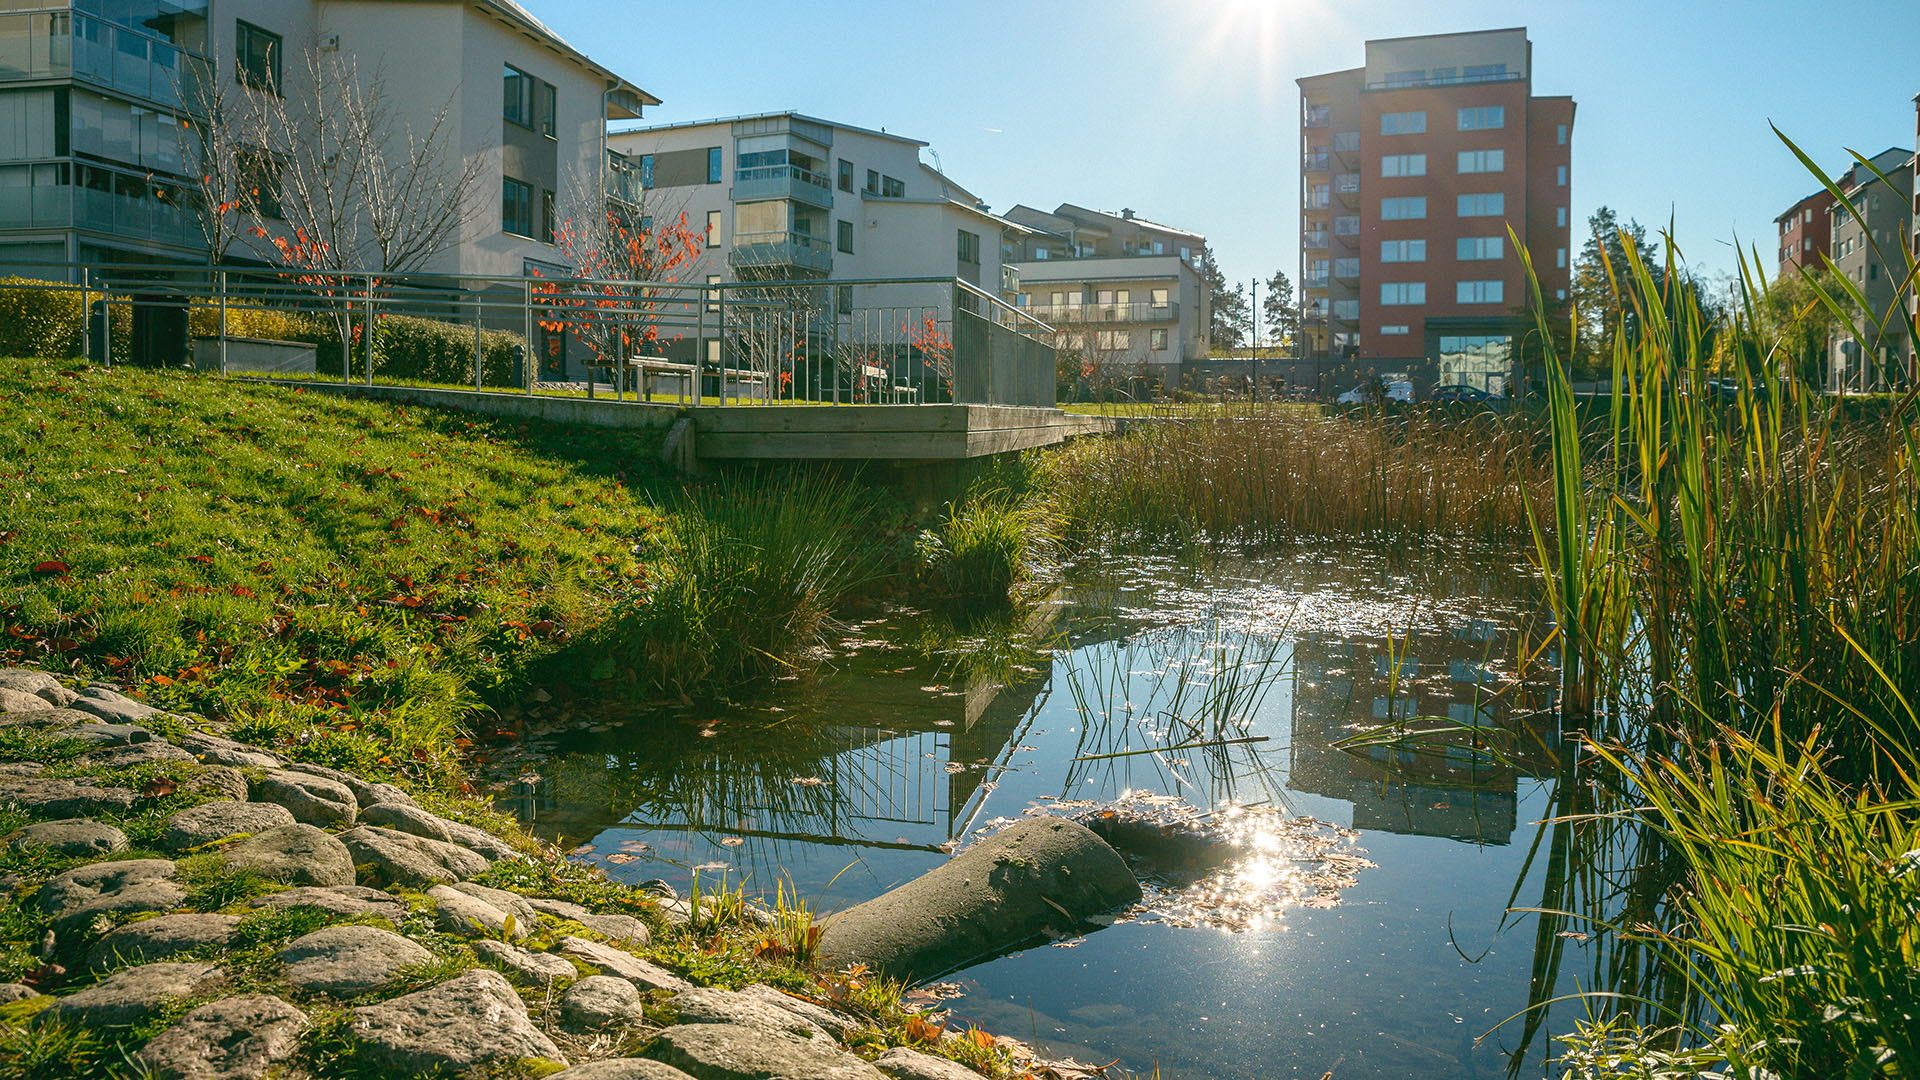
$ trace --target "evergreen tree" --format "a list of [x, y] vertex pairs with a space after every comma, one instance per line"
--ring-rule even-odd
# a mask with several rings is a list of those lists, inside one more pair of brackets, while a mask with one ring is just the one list
[[1211, 315], [1209, 329], [1209, 344], [1212, 349], [1226, 350], [1237, 349], [1243, 345], [1251, 329], [1251, 312], [1244, 286], [1236, 285], [1229, 288], [1209, 245], [1203, 247], [1200, 270], [1211, 297]]
[[1300, 325], [1300, 314], [1297, 304], [1292, 283], [1284, 270], [1277, 270], [1266, 283], [1267, 295], [1261, 304], [1264, 316], [1271, 335], [1271, 343], [1278, 346], [1287, 344], [1296, 338]]

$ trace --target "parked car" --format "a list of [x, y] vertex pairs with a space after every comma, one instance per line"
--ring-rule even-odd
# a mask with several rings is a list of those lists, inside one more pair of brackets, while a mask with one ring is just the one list
[[[1414, 400], [1413, 383], [1404, 380], [1385, 383], [1384, 399], [1389, 401], [1410, 402]], [[1337, 404], [1363, 404], [1369, 399], [1368, 387], [1364, 385], [1338, 395], [1335, 400]]]
[[1482, 389], [1461, 384], [1450, 384], [1436, 387], [1431, 395], [1430, 400], [1437, 402], [1482, 403], [1495, 400], [1493, 395]]

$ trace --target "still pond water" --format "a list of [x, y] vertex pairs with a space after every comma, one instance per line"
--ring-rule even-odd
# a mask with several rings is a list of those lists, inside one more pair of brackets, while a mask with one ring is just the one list
[[[1539, 823], [1550, 816], [1561, 734], [1551, 712], [1552, 654], [1539, 652], [1539, 602], [1524, 557], [1510, 552], [1389, 553], [1342, 550], [1196, 567], [1143, 559], [1082, 570], [1034, 620], [1051, 648], [986, 662], [984, 646], [929, 660], [913, 646], [925, 622], [910, 611], [879, 611], [849, 627], [826, 673], [725, 715], [637, 719], [547, 741], [499, 796], [530, 825], [624, 880], [731, 880], [768, 895], [784, 881], [825, 909], [850, 906], [922, 873], [976, 836], [1018, 818], [1141, 793], [1175, 796], [1204, 811], [1234, 812], [1266, 838], [1259, 854], [1193, 886], [1150, 889], [1145, 907], [1083, 937], [1035, 945], [946, 976], [954, 1018], [1038, 1043], [1052, 1054], [1180, 1078], [1506, 1077], [1519, 1052], [1523, 1075], [1542, 1076], [1543, 1037], [1524, 1049], [1520, 1022], [1475, 1040], [1527, 1005], [1536, 946], [1533, 916], [1510, 910], [1539, 903]], [[1335, 744], [1415, 717], [1414, 729], [1474, 723], [1487, 734], [1441, 733], [1411, 744]], [[1155, 750], [1229, 738], [1233, 744]]]

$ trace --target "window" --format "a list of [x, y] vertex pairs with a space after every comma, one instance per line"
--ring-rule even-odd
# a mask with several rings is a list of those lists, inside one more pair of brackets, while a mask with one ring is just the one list
[[1425, 304], [1425, 283], [1382, 283], [1380, 304], [1395, 306]]
[[1360, 260], [1356, 257], [1341, 257], [1333, 260], [1334, 277], [1343, 279], [1358, 278], [1360, 270]]
[[548, 138], [557, 138], [557, 90], [552, 84], [542, 81], [538, 83], [539, 97], [538, 113], [540, 120], [540, 132]]
[[887, 176], [882, 176], [881, 196], [887, 198], [905, 198], [905, 186], [903, 181]]
[[1164, 309], [1168, 307], [1170, 302], [1170, 291], [1166, 288], [1152, 288], [1150, 294], [1152, 307], [1159, 309]]
[[850, 254], [854, 253], [854, 227], [852, 222], [840, 219], [837, 223], [837, 247], [840, 252]]
[[868, 194], [876, 195], [880, 194], [880, 174], [875, 170], [870, 169], [866, 171], [863, 191]]
[[1505, 63], [1485, 65], [1469, 65], [1464, 68], [1464, 78], [1469, 81], [1488, 81], [1503, 78], [1507, 72]]
[[1566, 268], [1568, 264], [1567, 259], [1567, 249], [1563, 247], [1556, 249], [1556, 259], [1555, 264], [1557, 268]]
[[1459, 151], [1457, 157], [1457, 172], [1461, 174], [1496, 173], [1504, 171], [1504, 150], [1481, 150]]
[[1426, 114], [1424, 110], [1417, 111], [1381, 113], [1381, 135], [1413, 134], [1424, 133], [1426, 129]]
[[717, 312], [721, 309], [717, 299], [722, 291], [717, 288], [721, 281], [721, 274], [708, 274], [706, 278], [706, 284], [710, 287], [707, 293], [708, 299], [706, 310], [710, 312]]
[[960, 262], [977, 264], [980, 260], [980, 239], [978, 234], [959, 229], [957, 233], [957, 257]]
[[1395, 324], [1393, 325], [1384, 325], [1380, 327], [1379, 332], [1382, 336], [1401, 336], [1410, 334], [1410, 326], [1402, 324]]
[[1485, 130], [1495, 130], [1504, 128], [1504, 106], [1484, 106], [1486, 107], [1464, 108], [1457, 110], [1457, 130], [1462, 131]]
[[1504, 212], [1504, 195], [1500, 193], [1482, 193], [1478, 194], [1464, 194], [1457, 196], [1457, 217], [1478, 217], [1501, 216]]
[[1556, 300], [1563, 301], [1567, 300], [1567, 290], [1563, 289], [1555, 289]]
[[1560, 207], [1556, 209], [1556, 225], [1559, 227], [1567, 227], [1568, 223], [1568, 211], [1566, 207]]
[[1424, 219], [1426, 215], [1426, 197], [1415, 197], [1384, 198], [1381, 203], [1381, 220], [1407, 220]]
[[280, 36], [244, 21], [236, 20], [236, 79], [245, 86], [279, 95], [282, 91], [282, 40]]
[[1504, 302], [1504, 282], [1499, 280], [1483, 280], [1481, 281], [1464, 281], [1456, 283], [1456, 302], [1462, 304], [1495, 304]]
[[1384, 84], [1389, 88], [1415, 86], [1425, 82], [1427, 78], [1427, 72], [1423, 69], [1387, 73]]
[[1426, 258], [1426, 240], [1421, 240], [1382, 241], [1380, 259], [1382, 263], [1393, 262], [1424, 262]]
[[1151, 329], [1150, 335], [1151, 339], [1151, 350], [1156, 351], [1164, 351], [1168, 350], [1169, 334], [1167, 329], [1161, 328]]
[[1384, 156], [1381, 160], [1381, 176], [1387, 178], [1426, 176], [1426, 154], [1401, 154]]
[[1504, 238], [1499, 236], [1491, 237], [1459, 237], [1456, 242], [1456, 260], [1461, 261], [1499, 260], [1504, 256]]
[[845, 315], [852, 315], [854, 308], [854, 290], [852, 286], [843, 285], [835, 287], [836, 309], [838, 314]]
[[707, 183], [712, 184], [720, 183], [722, 179], [722, 147], [713, 147], [708, 149]]
[[1556, 142], [1560, 145], [1567, 145], [1569, 141], [1569, 125], [1565, 124], [1559, 124], [1556, 129]]
[[554, 244], [557, 240], [558, 225], [555, 193], [549, 190], [542, 190], [542, 223], [540, 236], [547, 244]]
[[654, 187], [654, 170], [655, 156], [650, 154], [640, 156], [640, 176], [643, 189], [650, 189]]
[[525, 127], [532, 127], [534, 112], [534, 89], [535, 81], [532, 76], [511, 65], [505, 65], [504, 70], [504, 87], [503, 116], [506, 121]]
[[1565, 165], [1561, 165], [1557, 167], [1557, 185], [1564, 187], [1568, 185], [1569, 175], [1569, 167]]
[[854, 167], [851, 162], [841, 159], [837, 164], [839, 190], [851, 193], [854, 189]]
[[711, 248], [719, 247], [721, 243], [722, 217], [722, 210], [712, 210], [707, 213], [705, 239], [706, 247]]
[[503, 180], [502, 199], [502, 231], [516, 235], [531, 237], [533, 232], [532, 211], [533, 188], [525, 182], [508, 177]]
[[261, 216], [276, 220], [283, 218], [281, 168], [280, 161], [267, 151], [254, 148], [241, 148], [236, 154], [236, 162], [245, 198], [251, 200], [253, 206]]

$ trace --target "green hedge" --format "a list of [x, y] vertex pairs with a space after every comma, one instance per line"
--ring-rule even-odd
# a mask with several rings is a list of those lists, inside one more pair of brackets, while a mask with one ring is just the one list
[[[385, 316], [380, 319], [377, 342], [377, 374], [392, 378], [471, 386], [473, 378], [473, 327], [408, 316]], [[483, 384], [490, 386], [523, 386], [521, 365], [515, 362], [514, 350], [523, 344], [522, 335], [501, 331], [482, 331]]]
[[0, 278], [0, 356], [62, 359], [77, 355], [81, 347], [82, 299], [78, 292], [51, 291], [46, 288], [46, 282], [17, 277]]

